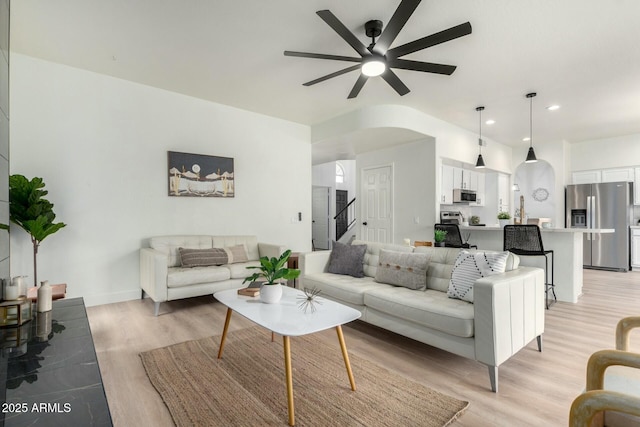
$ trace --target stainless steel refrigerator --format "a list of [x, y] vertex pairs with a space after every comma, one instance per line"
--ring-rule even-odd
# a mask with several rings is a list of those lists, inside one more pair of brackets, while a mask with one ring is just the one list
[[627, 182], [568, 185], [565, 192], [566, 218], [566, 227], [610, 229], [615, 229], [615, 233], [583, 233], [583, 240], [584, 252], [583, 263], [585, 268], [589, 268], [628, 271], [630, 267], [629, 244], [629, 227], [632, 221], [632, 184]]

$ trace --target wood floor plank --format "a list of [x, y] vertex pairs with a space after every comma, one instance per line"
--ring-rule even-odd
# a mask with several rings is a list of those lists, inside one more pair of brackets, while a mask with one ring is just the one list
[[[622, 317], [640, 314], [640, 272], [618, 273], [585, 269], [583, 295], [577, 304], [557, 303], [547, 311], [542, 353], [538, 352], [534, 341], [500, 367], [500, 390], [497, 394], [490, 392], [487, 368], [483, 365], [358, 321], [342, 327], [349, 351], [385, 367], [394, 373], [472, 403], [455, 425], [460, 427], [499, 426], [567, 426], [570, 403], [584, 388], [586, 360], [596, 350], [615, 347], [614, 331], [617, 321]], [[162, 400], [148, 381], [138, 354], [143, 351], [221, 333], [227, 308], [208, 296], [161, 304], [161, 316], [153, 317], [153, 303], [148, 299], [91, 307], [87, 309], [114, 426], [148, 425], [173, 426], [172, 420]], [[234, 316], [228, 332], [251, 326], [251, 322], [239, 316]], [[328, 344], [338, 346], [334, 331], [330, 330], [316, 335]], [[632, 350], [640, 353], [640, 330], [631, 334]], [[357, 384], [358, 366], [352, 366], [354, 374]]]

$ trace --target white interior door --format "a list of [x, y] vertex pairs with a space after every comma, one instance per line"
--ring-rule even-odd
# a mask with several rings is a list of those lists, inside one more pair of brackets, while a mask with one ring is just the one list
[[313, 186], [312, 193], [312, 237], [315, 249], [329, 249], [330, 247], [329, 225], [330, 221], [329, 213], [330, 205], [330, 187]]
[[362, 174], [362, 184], [361, 193], [363, 197], [362, 210], [361, 236], [363, 240], [374, 242], [393, 243], [393, 231], [392, 227], [393, 223], [392, 218], [393, 214], [392, 197], [393, 192], [392, 171], [392, 166], [384, 166], [375, 168], [363, 169]]

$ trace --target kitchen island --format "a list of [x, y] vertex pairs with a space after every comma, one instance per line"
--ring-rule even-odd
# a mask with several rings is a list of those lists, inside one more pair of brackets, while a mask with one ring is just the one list
[[[556, 294], [558, 301], [576, 303], [582, 293], [583, 279], [583, 233], [613, 233], [615, 229], [557, 228], [541, 228], [542, 239], [545, 250], [553, 250], [555, 263], [554, 272], [554, 281]], [[479, 249], [496, 250], [502, 251], [503, 247], [503, 230], [499, 225], [493, 226], [459, 226], [462, 235], [465, 236], [470, 233], [469, 244], [477, 245]], [[520, 256], [521, 265], [544, 268], [544, 256]], [[551, 261], [548, 266], [551, 268]]]

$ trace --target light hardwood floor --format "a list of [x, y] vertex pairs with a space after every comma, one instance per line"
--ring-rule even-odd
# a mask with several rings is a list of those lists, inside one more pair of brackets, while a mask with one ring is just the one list
[[[587, 359], [596, 350], [615, 347], [614, 337], [615, 325], [621, 317], [640, 314], [640, 272], [620, 273], [585, 270], [583, 295], [577, 304], [557, 303], [547, 312], [542, 354], [538, 352], [534, 341], [500, 367], [499, 394], [490, 392], [487, 370], [484, 365], [431, 347], [360, 322], [355, 322], [343, 328], [349, 352], [373, 361], [400, 375], [471, 403], [468, 409], [454, 425], [459, 426], [567, 426], [570, 403], [584, 388], [584, 375]], [[226, 308], [211, 297], [200, 297], [162, 304], [161, 316], [153, 317], [153, 303], [148, 299], [91, 307], [87, 309], [101, 371], [113, 420], [115, 426], [172, 426], [172, 420], [160, 397], [148, 380], [138, 354], [144, 351], [184, 341], [221, 334]], [[253, 324], [239, 316], [234, 316], [229, 333]], [[316, 335], [321, 339], [338, 347], [334, 331], [330, 330]], [[634, 332], [632, 336], [632, 350], [640, 352], [640, 333]], [[357, 384], [357, 366], [353, 366], [354, 373]], [[283, 377], [283, 400], [286, 392]]]

